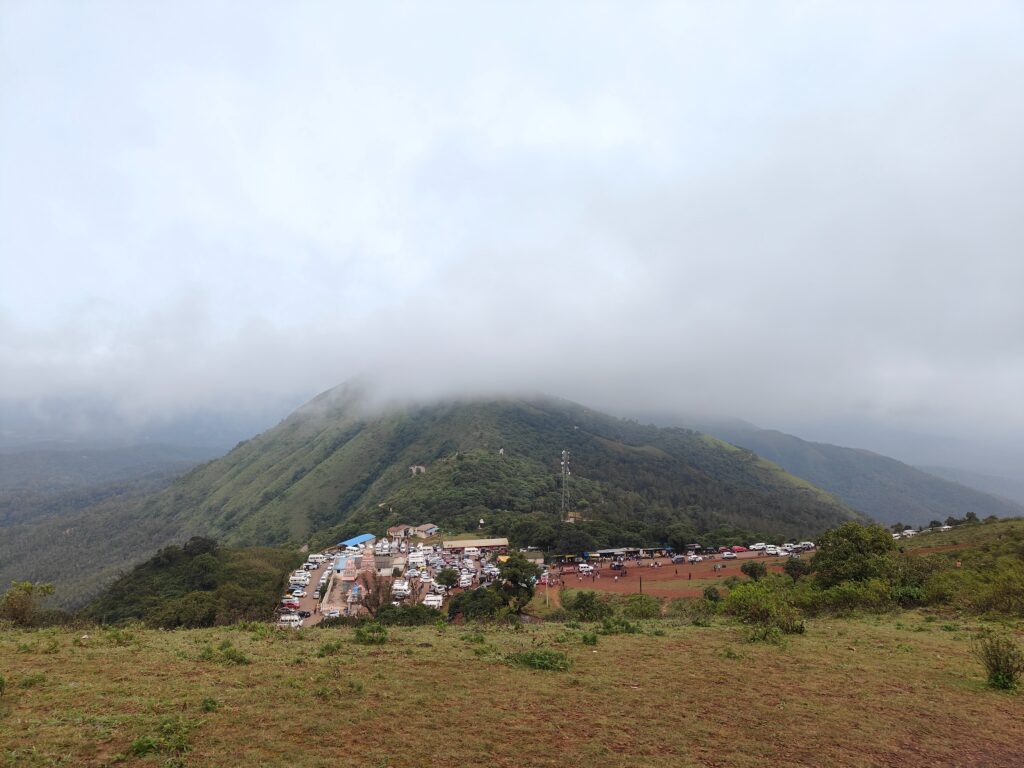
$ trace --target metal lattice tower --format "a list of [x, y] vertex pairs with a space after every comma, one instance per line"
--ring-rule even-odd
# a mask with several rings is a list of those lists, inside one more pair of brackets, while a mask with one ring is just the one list
[[569, 510], [569, 478], [571, 474], [570, 463], [570, 452], [566, 449], [561, 452], [561, 517], [564, 522], [572, 522]]

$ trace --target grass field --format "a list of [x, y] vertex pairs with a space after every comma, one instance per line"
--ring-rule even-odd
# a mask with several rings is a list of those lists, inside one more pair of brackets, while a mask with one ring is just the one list
[[[987, 689], [981, 668], [971, 657], [970, 638], [979, 625], [907, 612], [878, 618], [808, 622], [808, 632], [779, 646], [746, 643], [739, 627], [719, 623], [705, 628], [664, 621], [645, 623], [643, 634], [600, 636], [594, 646], [581, 642], [587, 626], [577, 629], [554, 623], [526, 625], [520, 631], [467, 627], [391, 629], [386, 645], [356, 645], [350, 629], [274, 631], [263, 625], [170, 632], [137, 629], [0, 631], [0, 671], [6, 682], [0, 701], [0, 766], [186, 765], [191, 766], [550, 766], [1020, 766], [1024, 749], [1024, 695]], [[508, 654], [541, 648], [565, 651], [571, 663], [569, 671], [544, 671], [510, 665]]]

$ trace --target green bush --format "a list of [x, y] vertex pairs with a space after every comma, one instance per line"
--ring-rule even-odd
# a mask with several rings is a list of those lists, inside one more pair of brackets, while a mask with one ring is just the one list
[[159, 724], [156, 734], [148, 734], [135, 739], [130, 746], [130, 753], [135, 756], [144, 756], [152, 753], [174, 755], [182, 755], [188, 752], [191, 747], [188, 736], [192, 724], [177, 717], [165, 717]]
[[516, 666], [522, 666], [540, 670], [559, 671], [567, 671], [570, 665], [568, 657], [564, 652], [547, 649], [536, 649], [510, 654], [506, 657], [509, 663]]
[[798, 634], [805, 630], [804, 624], [795, 608], [787, 603], [781, 590], [773, 584], [762, 581], [745, 583], [731, 591], [724, 601], [723, 612], [734, 617], [747, 624], [754, 624], [766, 627], [774, 627], [785, 634]]
[[596, 646], [598, 641], [598, 637], [596, 633], [583, 633], [581, 636], [581, 640], [584, 645], [592, 646]]
[[717, 603], [722, 599], [718, 587], [714, 586], [708, 586], [704, 588], [703, 596], [706, 601], [713, 603]]
[[639, 594], [635, 594], [627, 597], [624, 603], [622, 610], [623, 615], [627, 618], [637, 620], [659, 618], [661, 614], [661, 602], [657, 599], [649, 595]]
[[213, 712], [217, 710], [218, 704], [216, 700], [208, 697], [203, 699], [201, 703], [201, 707], [202, 711], [207, 712]]
[[752, 580], [756, 582], [767, 575], [767, 567], [765, 563], [757, 560], [748, 560], [741, 565], [741, 572], [748, 576]]
[[439, 614], [438, 610], [429, 607], [422, 604], [402, 605], [398, 606], [386, 605], [379, 610], [375, 618], [381, 624], [387, 626], [424, 626], [433, 624], [438, 620]]
[[974, 653], [985, 669], [989, 686], [993, 688], [1008, 690], [1016, 688], [1021, 676], [1024, 672], [1024, 653], [1009, 636], [998, 634], [985, 634], [975, 639]]
[[380, 645], [387, 643], [388, 633], [384, 626], [377, 622], [366, 622], [356, 627], [354, 635], [355, 642], [366, 645]]
[[27, 675], [19, 680], [18, 684], [20, 688], [32, 688], [45, 682], [46, 678], [45, 674], [42, 672], [36, 672]]
[[0, 675], [0, 697], [3, 697], [6, 687], [6, 678], [2, 675]]
[[466, 620], [493, 619], [506, 604], [503, 595], [491, 587], [482, 587], [477, 589], [460, 593], [449, 602], [449, 616], [454, 617], [461, 613]]
[[567, 611], [575, 618], [582, 621], [598, 621], [612, 614], [613, 609], [607, 602], [599, 598], [598, 594], [593, 591], [577, 591], [572, 598], [563, 603]]
[[601, 627], [597, 630], [598, 634], [608, 635], [623, 634], [636, 634], [640, 632], [640, 627], [622, 617], [614, 616], [616, 617], [606, 617], [602, 622]]
[[318, 657], [323, 658], [329, 656], [336, 655], [342, 651], [342, 643], [339, 641], [328, 642], [322, 643], [317, 652]]

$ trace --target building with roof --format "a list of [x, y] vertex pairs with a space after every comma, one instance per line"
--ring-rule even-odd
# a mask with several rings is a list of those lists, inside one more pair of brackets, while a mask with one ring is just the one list
[[426, 523], [416, 527], [413, 532], [416, 537], [421, 538], [428, 538], [437, 534], [439, 530], [438, 526], [431, 523]]
[[493, 538], [491, 539], [469, 539], [446, 541], [443, 542], [443, 547], [445, 551], [455, 553], [461, 553], [467, 548], [475, 548], [483, 552], [504, 551], [508, 549], [509, 543], [507, 538]]
[[391, 538], [406, 538], [412, 536], [414, 530], [412, 526], [405, 524], [401, 524], [392, 526], [387, 529], [387, 535]]
[[344, 541], [339, 542], [338, 546], [344, 548], [352, 547], [356, 548], [368, 543], [372, 544], [376, 540], [376, 536], [372, 534], [367, 533], [356, 536]]

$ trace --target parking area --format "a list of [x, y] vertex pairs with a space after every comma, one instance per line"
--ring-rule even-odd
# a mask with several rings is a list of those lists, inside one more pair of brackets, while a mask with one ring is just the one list
[[[287, 592], [282, 596], [278, 610], [278, 626], [295, 628], [312, 626], [327, 618], [364, 615], [368, 612], [365, 603], [368, 592], [390, 581], [392, 605], [424, 605], [442, 612], [448, 599], [454, 594], [491, 583], [498, 575], [497, 559], [499, 552], [447, 551], [439, 544], [409, 543], [385, 540], [377, 541], [370, 539], [339, 549], [311, 554], [303, 567], [290, 574]], [[438, 583], [438, 574], [447, 569], [454, 571], [451, 587]]]

